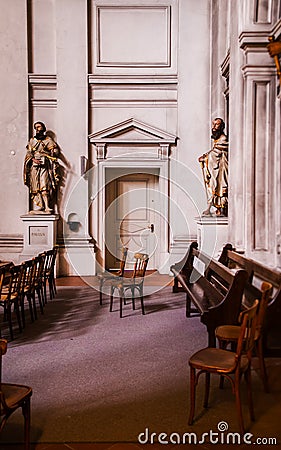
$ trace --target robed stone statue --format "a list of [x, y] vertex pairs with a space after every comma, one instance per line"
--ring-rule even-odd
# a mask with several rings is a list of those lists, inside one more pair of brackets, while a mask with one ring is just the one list
[[49, 136], [45, 135], [46, 129], [44, 122], [34, 122], [35, 136], [30, 139], [26, 147], [27, 150], [24, 162], [24, 184], [28, 186], [29, 190], [30, 213], [49, 214], [53, 213], [56, 202], [58, 185], [60, 180], [59, 173], [59, 168], [58, 157], [60, 152], [57, 143]]
[[225, 124], [222, 118], [217, 118], [212, 121], [212, 134], [213, 144], [212, 149], [198, 158], [201, 165], [207, 196], [207, 209], [201, 214], [204, 216], [213, 216], [212, 211], [214, 211], [216, 216], [227, 216], [228, 210], [228, 142], [227, 137], [224, 132]]

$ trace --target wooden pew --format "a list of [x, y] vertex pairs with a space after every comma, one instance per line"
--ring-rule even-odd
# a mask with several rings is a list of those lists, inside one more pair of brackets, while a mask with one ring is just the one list
[[[215, 347], [215, 330], [217, 326], [225, 324], [236, 324], [241, 310], [242, 297], [245, 285], [249, 275], [245, 269], [237, 269], [231, 270], [218, 261], [198, 250], [198, 246], [197, 242], [193, 242], [190, 246], [189, 250], [185, 258], [179, 263], [173, 265], [170, 269], [174, 275], [174, 282], [173, 291], [176, 292], [180, 289], [186, 292], [186, 316], [189, 317], [192, 311], [191, 304], [195, 306], [201, 317], [201, 322], [206, 325], [208, 333], [208, 342], [210, 347]], [[200, 263], [204, 269], [200, 271]]]
[[248, 272], [249, 276], [248, 282], [246, 284], [242, 301], [242, 303], [246, 308], [252, 305], [255, 298], [260, 298], [261, 294], [260, 287], [262, 282], [266, 281], [272, 284], [273, 288], [273, 292], [268, 304], [263, 333], [263, 340], [264, 354], [267, 356], [281, 356], [281, 272], [274, 269], [270, 268], [263, 264], [235, 251], [231, 244], [226, 244], [222, 251], [219, 261], [226, 266], [229, 267], [243, 268]]

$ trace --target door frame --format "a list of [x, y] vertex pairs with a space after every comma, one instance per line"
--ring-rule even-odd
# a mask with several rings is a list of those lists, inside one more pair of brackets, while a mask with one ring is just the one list
[[129, 174], [131, 169], [138, 169], [141, 174], [141, 169], [146, 170], [148, 169], [159, 169], [159, 183], [158, 187], [161, 201], [159, 203], [159, 213], [163, 219], [160, 222], [160, 233], [158, 257], [158, 263], [156, 268], [161, 274], [169, 274], [169, 264], [162, 263], [169, 260], [169, 253], [168, 249], [169, 245], [169, 228], [168, 224], [169, 214], [169, 160], [141, 160], [137, 161], [130, 158], [126, 160], [117, 158], [115, 158], [108, 160], [98, 160], [97, 186], [96, 186], [98, 194], [97, 199], [97, 213], [94, 218], [95, 228], [97, 230], [98, 242], [98, 246], [101, 253], [101, 269], [104, 269], [105, 255], [105, 223], [104, 219], [106, 206], [105, 201], [106, 171], [111, 168], [120, 169], [127, 169]]

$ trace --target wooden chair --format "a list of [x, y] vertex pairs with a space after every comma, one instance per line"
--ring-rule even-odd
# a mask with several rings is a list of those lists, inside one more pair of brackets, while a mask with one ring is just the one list
[[43, 282], [44, 298], [45, 304], [47, 301], [47, 283], [49, 286], [49, 291], [50, 299], [54, 298], [57, 292], [55, 280], [55, 268], [56, 258], [58, 250], [58, 245], [55, 245], [53, 248], [45, 252], [45, 262], [43, 272]]
[[2, 383], [1, 375], [2, 361], [2, 355], [6, 354], [7, 348], [7, 340], [3, 339], [0, 339], [0, 433], [1, 433], [8, 419], [14, 411], [15, 412], [18, 408], [22, 408], [22, 413], [24, 417], [24, 445], [25, 450], [30, 450], [30, 400], [32, 393], [32, 388], [24, 385], [6, 383]]
[[117, 277], [123, 277], [124, 275], [125, 268], [127, 255], [128, 251], [128, 248], [124, 247], [122, 247], [121, 257], [119, 270], [115, 272], [105, 271], [102, 273], [98, 275], [99, 285], [99, 289], [100, 305], [102, 305], [102, 297], [104, 284], [113, 280]]
[[[261, 286], [262, 295], [259, 302], [257, 320], [255, 335], [255, 347], [258, 358], [265, 392], [269, 392], [268, 380], [264, 358], [262, 336], [263, 338], [263, 331], [264, 321], [268, 303], [272, 292], [272, 285], [267, 282], [263, 282]], [[217, 338], [219, 342], [219, 347], [225, 349], [229, 345], [235, 348], [239, 337], [241, 325], [224, 325], [218, 327], [215, 332]], [[222, 388], [222, 382], [221, 385]]]
[[26, 319], [25, 318], [25, 299], [27, 300], [29, 308], [30, 317], [32, 323], [34, 320], [34, 316], [32, 299], [31, 296], [26, 295], [27, 287], [30, 274], [29, 275], [29, 270], [32, 266], [33, 263], [32, 260], [22, 261], [22, 266], [23, 270], [21, 283], [20, 292], [20, 302], [21, 316], [23, 328], [25, 328]]
[[43, 270], [45, 254], [40, 254], [39, 255], [29, 260], [25, 261], [25, 269], [22, 288], [21, 293], [21, 300], [22, 318], [24, 314], [24, 303], [26, 298], [28, 302], [31, 318], [32, 323], [37, 317], [36, 294], [37, 296], [40, 310], [41, 314], [44, 314], [44, 310], [43, 308], [44, 304], [43, 283]]
[[43, 274], [45, 262], [45, 253], [41, 253], [35, 257], [34, 260], [34, 268], [33, 279], [32, 288], [34, 291], [34, 295], [37, 294], [40, 310], [42, 314], [44, 313], [43, 309], [44, 303], [45, 305], [44, 294], [44, 285]]
[[23, 268], [22, 265], [14, 265], [8, 269], [4, 268], [0, 269], [0, 306], [2, 306], [4, 310], [4, 320], [8, 320], [11, 341], [14, 339], [13, 327], [12, 314], [12, 306], [17, 317], [18, 327], [20, 332], [22, 331], [22, 327], [20, 315], [21, 284], [23, 272]]
[[134, 268], [133, 272], [132, 277], [128, 278], [123, 277], [116, 280], [111, 280], [110, 301], [110, 313], [113, 309], [113, 305], [114, 291], [118, 290], [119, 295], [120, 311], [120, 316], [122, 319], [122, 313], [123, 303], [125, 299], [125, 295], [126, 291], [130, 291], [132, 300], [133, 309], [135, 310], [135, 291], [139, 292], [138, 293], [138, 297], [140, 297], [142, 312], [143, 316], [145, 314], [143, 298], [143, 287], [145, 274], [149, 258], [148, 254], [139, 253], [135, 253], [134, 257], [135, 259]]
[[24, 308], [24, 302], [26, 298], [28, 300], [31, 319], [32, 323], [36, 318], [37, 320], [37, 312], [36, 308], [35, 295], [33, 287], [35, 264], [34, 259], [29, 259], [31, 260], [26, 260], [24, 263], [24, 273], [22, 285], [22, 291], [21, 295], [22, 297], [21, 301], [22, 305], [22, 311]]
[[243, 317], [240, 329], [236, 352], [232, 352], [224, 349], [208, 347], [200, 350], [191, 356], [189, 360], [190, 372], [190, 412], [188, 424], [192, 425], [194, 417], [195, 407], [195, 393], [199, 378], [202, 373], [205, 373], [205, 388], [204, 407], [208, 408], [208, 402], [210, 386], [210, 375], [213, 374], [221, 375], [228, 379], [231, 383], [233, 392], [235, 394], [237, 411], [241, 435], [245, 432], [240, 395], [240, 383], [242, 374], [244, 374], [247, 385], [249, 409], [251, 419], [254, 420], [254, 413], [252, 397], [251, 380], [251, 357], [254, 344], [257, 317], [258, 301], [256, 299], [252, 307], [242, 313]]

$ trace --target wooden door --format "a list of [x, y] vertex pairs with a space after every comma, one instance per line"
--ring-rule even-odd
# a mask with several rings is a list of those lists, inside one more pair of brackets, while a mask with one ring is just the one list
[[157, 189], [158, 179], [156, 175], [144, 173], [136, 173], [117, 178], [109, 183], [106, 188], [105, 238], [105, 245], [106, 249], [105, 260], [105, 268], [117, 268], [119, 264], [120, 251], [123, 246], [128, 247], [127, 268], [133, 263], [133, 255], [137, 252], [141, 252], [149, 254], [150, 258], [148, 268], [155, 269], [157, 265], [157, 241], [158, 215], [155, 210], [158, 193]]

